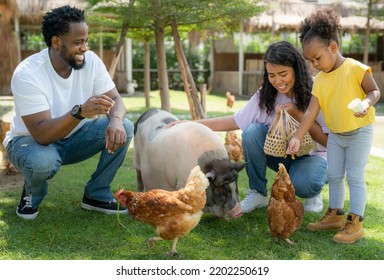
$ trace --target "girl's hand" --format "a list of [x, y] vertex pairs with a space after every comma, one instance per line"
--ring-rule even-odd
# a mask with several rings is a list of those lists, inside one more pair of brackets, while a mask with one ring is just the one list
[[287, 149], [286, 154], [294, 154], [299, 151], [300, 145], [300, 140], [295, 137], [292, 137], [288, 144], [288, 148]]
[[354, 113], [354, 116], [357, 117], [361, 118], [366, 116], [368, 114], [369, 110], [369, 106], [370, 106], [366, 100], [363, 100], [362, 103], [365, 109], [364, 111]]

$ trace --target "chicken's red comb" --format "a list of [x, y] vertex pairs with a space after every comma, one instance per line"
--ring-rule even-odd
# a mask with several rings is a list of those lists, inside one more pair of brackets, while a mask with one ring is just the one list
[[120, 189], [117, 193], [116, 191], [116, 196], [115, 194], [116, 199], [119, 199], [120, 194], [124, 191], [124, 189]]

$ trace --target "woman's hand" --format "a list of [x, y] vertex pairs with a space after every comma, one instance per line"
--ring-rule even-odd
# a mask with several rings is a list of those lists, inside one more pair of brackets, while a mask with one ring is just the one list
[[275, 106], [275, 111], [276, 113], [280, 113], [281, 111], [281, 109], [285, 109], [290, 115], [294, 116], [297, 112], [298, 110], [296, 104], [291, 102], [288, 102], [283, 104]]
[[174, 121], [170, 123], [165, 125], [164, 127], [167, 128], [169, 128], [180, 123], [188, 121], [186, 120], [176, 120], [178, 121]]

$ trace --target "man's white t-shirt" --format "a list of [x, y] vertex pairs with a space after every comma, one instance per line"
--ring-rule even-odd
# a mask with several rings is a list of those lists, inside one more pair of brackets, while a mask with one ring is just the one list
[[[13, 94], [15, 106], [11, 129], [7, 134], [3, 142], [4, 146], [8, 144], [10, 140], [17, 136], [25, 136], [30, 134], [21, 117], [44, 111], [49, 110], [53, 119], [62, 116], [71, 110], [76, 105], [84, 104], [91, 96], [100, 95], [114, 88], [115, 85], [106, 69], [105, 65], [97, 55], [91, 51], [85, 52], [85, 64], [83, 68], [78, 70], [73, 69], [69, 77], [65, 79], [59, 76], [54, 69], [50, 60], [48, 47], [38, 53], [30, 56], [21, 62], [17, 67], [14, 72], [11, 83], [11, 89]], [[80, 128], [85, 123], [83, 119], [66, 137], [68, 137]]]

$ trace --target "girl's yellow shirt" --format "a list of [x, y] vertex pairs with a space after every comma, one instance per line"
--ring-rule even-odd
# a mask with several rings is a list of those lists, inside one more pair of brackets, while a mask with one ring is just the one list
[[365, 99], [366, 94], [361, 86], [362, 81], [364, 76], [367, 71], [372, 75], [372, 71], [370, 67], [350, 58], [346, 58], [340, 67], [333, 71], [328, 73], [323, 72], [319, 72], [314, 81], [312, 94], [317, 97], [327, 125], [330, 130], [335, 133], [342, 133], [358, 129], [373, 123], [375, 119], [375, 110], [373, 106], [370, 106], [368, 114], [362, 118], [355, 117], [352, 111], [347, 107], [350, 101], [356, 98]]

